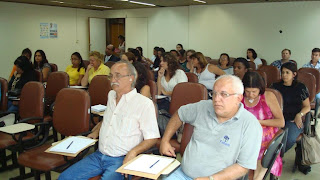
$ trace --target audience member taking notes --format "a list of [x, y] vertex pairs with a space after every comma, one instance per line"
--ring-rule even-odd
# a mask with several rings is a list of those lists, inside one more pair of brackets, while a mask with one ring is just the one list
[[[95, 176], [102, 175], [101, 179], [119, 180], [123, 180], [123, 176], [119, 173], [115, 172], [119, 167], [128, 162], [139, 154], [149, 149], [154, 146], [159, 136], [160, 138], [156, 117], [154, 104], [150, 99], [138, 93], [135, 88], [137, 73], [132, 64], [126, 61], [119, 61], [114, 64], [111, 69], [110, 78], [112, 89], [108, 95], [107, 109], [105, 110], [103, 121], [97, 125], [88, 136], [89, 137], [95, 139], [99, 138], [99, 149], [82, 160], [70, 167], [60, 175], [59, 180], [70, 179], [75, 179], [79, 180], [84, 179], [88, 179]], [[69, 149], [75, 145], [74, 142]]]
[[179, 168], [166, 178], [166, 180], [176, 180], [185, 179], [189, 180], [196, 179], [236, 179], [246, 175], [249, 169], [256, 169], [258, 156], [260, 148], [262, 136], [262, 130], [261, 126], [254, 115], [245, 110], [241, 102], [243, 96], [244, 88], [242, 82], [238, 77], [230, 75], [223, 75], [216, 80], [213, 86], [213, 95], [212, 100], [204, 100], [196, 103], [183, 106], [173, 115], [168, 124], [160, 146], [160, 153], [169, 156], [176, 156], [174, 149], [169, 142], [172, 136], [183, 123], [188, 123], [195, 127], [190, 141], [185, 150], [182, 160], [181, 167]]

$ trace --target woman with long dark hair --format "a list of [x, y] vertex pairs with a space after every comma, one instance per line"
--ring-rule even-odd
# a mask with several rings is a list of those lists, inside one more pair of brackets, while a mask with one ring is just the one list
[[47, 60], [46, 55], [43, 50], [38, 50], [35, 52], [34, 59], [34, 69], [39, 71], [42, 72], [43, 80], [43, 81], [47, 81], [47, 79], [52, 70], [51, 71], [51, 67]]
[[[276, 89], [281, 92], [283, 99], [283, 113], [285, 121], [285, 126], [288, 130], [288, 135], [286, 144], [285, 151], [288, 151], [296, 142], [297, 137], [303, 132], [303, 124], [302, 117], [311, 110], [311, 106], [310, 108], [309, 93], [307, 87], [302, 83], [297, 80], [297, 65], [291, 62], [286, 62], [281, 67], [281, 81], [277, 83], [273, 83], [272, 86], [275, 90]], [[311, 166], [305, 166], [301, 165], [301, 161], [296, 163], [300, 171], [306, 174], [311, 171]], [[300, 150], [301, 146], [299, 148], [297, 145], [297, 151]], [[297, 152], [297, 156], [299, 156]]]
[[[10, 80], [8, 84], [8, 92], [9, 96], [19, 96], [22, 89], [25, 84], [30, 81], [36, 81], [36, 75], [34, 70], [29, 60], [26, 56], [20, 56], [15, 60], [14, 64], [16, 67], [16, 71]], [[18, 105], [17, 101], [13, 101], [9, 100], [8, 103], [8, 111], [13, 112], [17, 112], [18, 110]]]
[[69, 85], [72, 86], [77, 85], [81, 85], [81, 81], [84, 76], [85, 72], [85, 70], [83, 60], [79, 52], [74, 52], [71, 56], [71, 61], [72, 65], [67, 66], [66, 70], [65, 70], [66, 72], [69, 76]]
[[[161, 55], [160, 69], [158, 72], [157, 87], [158, 85], [158, 95], [162, 94], [170, 97], [175, 86], [180, 83], [183, 82], [187, 82], [188, 80], [187, 76], [183, 70], [179, 69], [179, 65], [177, 61], [173, 55], [169, 53], [166, 53]], [[166, 101], [165, 102], [158, 104], [159, 108], [160, 109], [164, 109], [168, 111], [169, 109], [169, 103], [170, 103], [169, 99], [165, 100], [162, 101]]]
[[151, 98], [150, 87], [148, 84], [149, 78], [148, 73], [146, 68], [142, 63], [138, 62], [134, 62], [133, 65], [135, 68], [137, 72], [137, 78], [135, 87], [137, 90], [137, 92], [149, 98]]

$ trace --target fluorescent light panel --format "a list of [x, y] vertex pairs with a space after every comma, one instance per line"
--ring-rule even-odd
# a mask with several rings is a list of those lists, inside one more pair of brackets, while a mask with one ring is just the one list
[[109, 8], [113, 8], [111, 7], [106, 6], [94, 5], [87, 5], [89, 6], [101, 8], [107, 8], [105, 9]]
[[144, 5], [151, 6], [155, 6], [157, 5], [146, 3], [135, 1], [133, 1], [129, 0], [128, 2], [136, 4]]
[[201, 3], [207, 3], [205, 1], [199, 0], [193, 0], [193, 1]]
[[59, 1], [49, 1], [51, 2], [63, 4], [65, 2]]

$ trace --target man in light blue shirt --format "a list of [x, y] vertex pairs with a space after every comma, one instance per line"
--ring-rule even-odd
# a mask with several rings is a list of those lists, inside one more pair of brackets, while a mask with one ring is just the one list
[[319, 62], [320, 54], [320, 50], [319, 48], [315, 48], [312, 50], [311, 61], [303, 65], [303, 67], [311, 68], [315, 68], [320, 71], [320, 60]]
[[[320, 70], [320, 49], [318, 48], [314, 48], [312, 51], [310, 63], [309, 61], [308, 63], [303, 65], [303, 67], [312, 68], [314, 68], [318, 70], [319, 72]], [[319, 99], [320, 99], [320, 93], [316, 94], [316, 100]]]
[[168, 176], [165, 180], [170, 180], [185, 179], [189, 180], [196, 179], [236, 179], [245, 175], [249, 169], [256, 169], [257, 161], [262, 139], [262, 128], [255, 116], [246, 110], [241, 103], [243, 96], [244, 88], [242, 82], [238, 77], [231, 75], [223, 75], [216, 80], [213, 87], [213, 96], [212, 100], [206, 100], [196, 103], [183, 106], [173, 115], [168, 124], [160, 146], [160, 153], [169, 156], [175, 156], [174, 148], [170, 145], [169, 140], [183, 122], [188, 123], [195, 127], [190, 141], [185, 150], [182, 160], [181, 167]]

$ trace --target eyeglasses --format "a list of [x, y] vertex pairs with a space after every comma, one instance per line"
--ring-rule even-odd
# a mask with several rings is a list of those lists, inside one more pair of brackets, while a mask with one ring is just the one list
[[227, 98], [233, 95], [239, 95], [236, 93], [231, 94], [223, 91], [219, 93], [220, 92], [212, 91], [212, 97], [216, 97], [218, 95], [223, 98]]
[[108, 75], [109, 80], [113, 80], [111, 79], [115, 78], [115, 80], [118, 80], [124, 77], [131, 76], [130, 74], [126, 75], [121, 75], [120, 73], [116, 73], [115, 75], [112, 74]]

